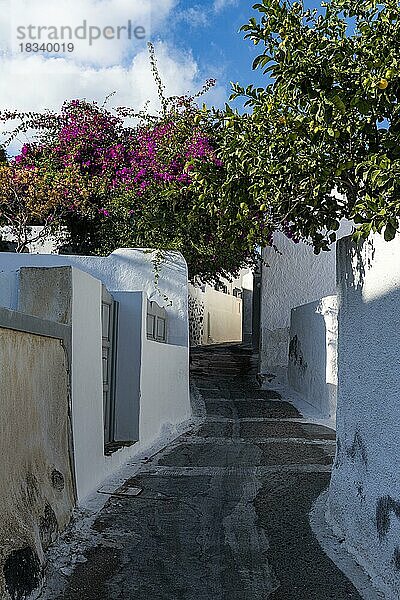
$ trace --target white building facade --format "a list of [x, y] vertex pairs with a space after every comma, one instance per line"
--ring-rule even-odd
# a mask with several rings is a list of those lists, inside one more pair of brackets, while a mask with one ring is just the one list
[[187, 270], [185, 260], [177, 253], [169, 254], [162, 265], [159, 281], [156, 287], [151, 253], [139, 250], [118, 250], [108, 257], [94, 257], [0, 253], [0, 306], [29, 315], [72, 326], [72, 365], [71, 369], [73, 446], [78, 502], [82, 502], [109, 476], [136, 454], [152, 445], [160, 435], [173, 435], [175, 430], [190, 422], [187, 287]]

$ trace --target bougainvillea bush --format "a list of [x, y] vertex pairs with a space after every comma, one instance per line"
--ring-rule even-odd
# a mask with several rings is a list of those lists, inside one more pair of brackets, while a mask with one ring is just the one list
[[[200, 277], [203, 281], [233, 274], [240, 268], [257, 260], [257, 240], [251, 235], [252, 223], [237, 218], [237, 211], [228, 210], [225, 204], [202, 193], [201, 183], [208, 174], [224, 179], [225, 166], [218, 156], [220, 130], [215, 127], [213, 116], [204, 112], [197, 104], [200, 95], [165, 98], [152, 53], [153, 70], [159, 89], [162, 110], [157, 115], [137, 114], [126, 108], [114, 110], [85, 100], [74, 100], [65, 103], [59, 113], [31, 114], [2, 113], [2, 121], [21, 120], [13, 135], [33, 129], [37, 133], [35, 141], [23, 146], [21, 153], [10, 161], [6, 168], [13, 177], [37, 178], [38, 190], [52, 182], [55, 186], [51, 196], [58, 207], [44, 206], [35, 214], [26, 195], [27, 213], [31, 210], [32, 221], [46, 223], [50, 217], [55, 226], [64, 225], [68, 231], [64, 243], [72, 252], [88, 254], [106, 254], [120, 247], [137, 247], [180, 250], [188, 261], [190, 277]], [[202, 91], [206, 91], [215, 83], [209, 80]], [[136, 120], [133, 126], [126, 123], [132, 117]]]
[[[22, 154], [10, 163], [6, 161], [0, 163], [0, 223], [7, 228], [8, 232], [15, 241], [17, 253], [27, 251], [28, 242], [34, 242], [46, 237], [53, 231], [60, 227], [66, 214], [66, 208], [64, 200], [65, 183], [59, 173], [37, 167], [31, 160], [25, 162], [28, 153], [28, 149], [25, 145], [22, 149]], [[41, 226], [33, 236], [30, 230], [33, 225]]]

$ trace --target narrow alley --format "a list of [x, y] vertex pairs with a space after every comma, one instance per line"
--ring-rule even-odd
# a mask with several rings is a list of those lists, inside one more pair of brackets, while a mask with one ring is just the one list
[[[100, 543], [85, 553], [85, 562], [78, 563], [57, 600], [279, 600], [336, 600], [361, 598], [355, 588], [323, 552], [310, 528], [309, 515], [313, 502], [328, 485], [335, 449], [335, 432], [325, 427], [308, 423], [292, 405], [280, 399], [279, 394], [258, 389], [256, 381], [256, 362], [250, 350], [234, 345], [196, 348], [192, 351], [191, 376], [197, 390], [198, 402], [203, 402], [206, 413], [203, 424], [180, 438], [143, 465], [139, 474], [125, 483], [119, 495], [111, 496], [92, 524]], [[139, 495], [124, 495], [124, 491], [138, 488]]]

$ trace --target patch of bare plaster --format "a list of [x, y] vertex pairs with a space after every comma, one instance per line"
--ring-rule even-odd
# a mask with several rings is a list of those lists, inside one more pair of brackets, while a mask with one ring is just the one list
[[58, 340], [0, 328], [0, 384], [2, 392], [0, 399], [2, 418], [0, 422], [0, 493], [2, 500], [2, 508], [0, 520], [0, 597], [4, 600], [22, 600], [34, 598], [39, 593], [43, 577], [44, 553], [69, 522], [74, 504], [74, 494], [69, 451], [70, 437], [68, 406], [68, 376], [64, 351]]

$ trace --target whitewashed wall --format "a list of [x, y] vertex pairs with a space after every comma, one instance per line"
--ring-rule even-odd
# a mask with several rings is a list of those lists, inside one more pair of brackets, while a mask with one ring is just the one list
[[[2, 272], [16, 272], [20, 267], [27, 266], [46, 267], [73, 266], [91, 275], [102, 282], [110, 292], [115, 291], [144, 291], [151, 300], [155, 300], [166, 308], [170, 325], [170, 343], [178, 345], [188, 346], [187, 305], [187, 297], [184, 297], [184, 289], [187, 289], [187, 265], [181, 254], [176, 252], [168, 253], [161, 267], [158, 290], [155, 283], [154, 267], [152, 261], [153, 254], [149, 251], [138, 249], [120, 249], [105, 257], [89, 256], [29, 254], [0, 253], [0, 282]], [[0, 287], [0, 301], [3, 294]], [[16, 298], [12, 298], [12, 302], [16, 303]], [[162, 296], [167, 296], [166, 301]]]
[[239, 298], [215, 290], [208, 286], [204, 295], [204, 323], [203, 344], [210, 344], [228, 342], [240, 342], [242, 338], [242, 302]]
[[254, 289], [253, 291], [254, 279], [253, 272], [249, 270], [242, 276], [242, 341], [247, 344], [251, 344], [253, 335], [253, 299]]
[[357, 248], [348, 237], [340, 241], [338, 247], [339, 321], [338, 365], [337, 456], [329, 493], [329, 507], [330, 521], [344, 539], [346, 544], [382, 586], [386, 586], [385, 599], [399, 599], [400, 579], [400, 390], [399, 383], [400, 359], [400, 236], [391, 242], [385, 242], [381, 236], [376, 235]]
[[229, 294], [214, 290], [211, 286], [206, 285], [204, 291], [200, 288], [189, 284], [189, 306], [191, 337], [191, 346], [230, 342], [242, 342], [243, 313], [243, 304], [241, 299]]
[[[104, 438], [101, 349], [101, 283], [85, 273], [73, 268], [73, 284], [74, 294], [72, 324], [73, 388], [73, 419], [78, 496], [81, 501], [97, 488], [99, 484], [135, 455], [151, 447], [160, 437], [173, 436], [176, 428], [191, 419], [188, 370], [188, 347], [149, 341], [146, 337], [147, 297], [145, 293], [134, 294], [134, 305], [130, 302], [131, 312], [125, 315], [125, 319], [140, 319], [137, 308], [141, 311], [141, 335], [131, 340], [121, 340], [121, 329], [117, 355], [127, 362], [127, 367], [131, 372], [133, 379], [124, 390], [121, 381], [117, 379], [116, 418], [121, 440], [126, 433], [129, 440], [132, 429], [137, 433], [137, 441], [129, 447], [122, 448], [108, 456], [104, 456]], [[137, 392], [131, 387], [137, 384]], [[138, 419], [138, 429], [134, 424]], [[120, 320], [120, 326], [125, 327]], [[118, 397], [123, 392], [124, 397]]]
[[[296, 307], [336, 293], [336, 257], [335, 244], [330, 251], [315, 255], [311, 246], [301, 243], [296, 244], [282, 234], [275, 234], [274, 241], [280, 253], [269, 247], [263, 250], [263, 258], [261, 290], [261, 309], [260, 372], [271, 380], [277, 380], [285, 383], [287, 379], [287, 373], [289, 342], [289, 334], [291, 310]], [[349, 234], [352, 228], [352, 224], [344, 221], [338, 233], [338, 238]]]
[[191, 410], [189, 400], [189, 381], [188, 374], [189, 348], [184, 346], [161, 343], [146, 339], [146, 325], [147, 303], [145, 295], [143, 299], [142, 338], [141, 383], [141, 395], [142, 395], [139, 430], [140, 434], [140, 443], [143, 447], [147, 447], [157, 438], [173, 435], [177, 427], [191, 419]]
[[312, 405], [322, 417], [334, 418], [336, 414], [337, 380], [337, 296], [329, 296], [317, 301], [292, 309], [290, 329], [288, 376], [289, 385], [300, 394], [305, 401]]
[[[162, 269], [159, 282], [160, 291], [169, 298], [165, 302], [168, 318], [168, 344], [148, 342], [145, 335], [145, 316], [148, 295], [161, 304], [162, 300], [154, 285], [154, 276], [149, 254], [133, 250], [121, 250], [107, 258], [58, 256], [0, 253], [0, 305], [62, 322], [72, 322], [72, 391], [74, 447], [78, 499], [81, 503], [105, 478], [113, 473], [133, 456], [155, 444], [159, 435], [174, 434], [175, 429], [190, 420], [188, 357], [187, 276], [186, 264], [180, 255], [171, 255]], [[121, 449], [109, 456], [104, 456], [104, 442], [101, 343], [101, 298], [102, 282], [120, 302], [120, 338], [118, 374], [130, 374], [138, 383], [137, 393], [132, 387], [121, 384], [123, 377], [119, 377], [117, 383], [117, 403], [123, 393], [122, 403], [126, 413], [118, 413], [125, 427], [133, 426], [137, 433], [135, 445]], [[72, 269], [48, 268], [73, 265]], [[40, 268], [19, 270], [24, 266]], [[73, 266], [85, 267], [85, 273]], [[135, 331], [135, 323], [139, 323], [139, 330]], [[137, 424], [131, 423], [136, 418]]]

